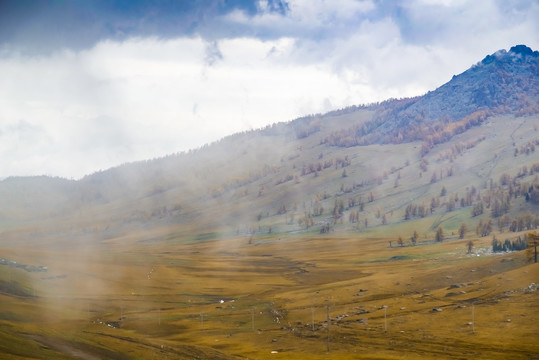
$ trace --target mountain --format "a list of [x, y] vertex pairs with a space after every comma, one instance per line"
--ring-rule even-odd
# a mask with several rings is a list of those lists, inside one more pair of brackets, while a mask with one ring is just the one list
[[[502, 214], [495, 212], [493, 219], [505, 214], [515, 217], [528, 212], [537, 214], [536, 190], [539, 161], [535, 146], [539, 144], [538, 120], [539, 108], [539, 53], [519, 44], [508, 51], [502, 50], [490, 55], [436, 90], [415, 98], [392, 100], [366, 106], [355, 106], [321, 115], [313, 115], [253, 131], [232, 135], [220, 141], [189, 152], [143, 162], [127, 164], [87, 176], [77, 182], [46, 177], [10, 178], [0, 182], [0, 222], [7, 230], [30, 223], [48, 233], [62, 230], [67, 233], [96, 231], [103, 236], [125, 228], [156, 226], [187, 226], [194, 232], [254, 233], [266, 231], [310, 231], [330, 225], [345, 231], [360, 231], [410, 220], [405, 210], [410, 206], [430, 209], [420, 217], [442, 216], [457, 209], [458, 219], [467, 219], [474, 207], [485, 200], [474, 192], [490, 184], [488, 210], [491, 200], [506, 202], [500, 194], [510, 194], [512, 203], [518, 202], [519, 210], [512, 204]], [[439, 196], [443, 187], [448, 195]], [[502, 175], [510, 180], [499, 181]]]
[[358, 127], [347, 129], [349, 137], [343, 136], [337, 141], [330, 141], [331, 144], [339, 146], [351, 146], [378, 143], [398, 143], [418, 140], [422, 140], [431, 147], [433, 143], [447, 141], [452, 136], [480, 123], [489, 116], [505, 114], [525, 115], [539, 113], [539, 52], [522, 45], [516, 45], [508, 51], [501, 50], [487, 57], [463, 73], [454, 77], [447, 83], [423, 96], [408, 99], [387, 101], [379, 105], [372, 120]]
[[462, 74], [453, 77], [451, 81], [432, 92], [430, 92], [408, 107], [401, 117], [411, 117], [421, 113], [426, 118], [432, 120], [447, 117], [455, 121], [470, 115], [477, 111], [485, 110], [495, 114], [515, 113], [519, 115], [539, 113], [539, 100], [537, 92], [539, 88], [539, 53], [523, 45], [519, 45], [511, 48], [508, 52], [501, 50], [486, 57], [480, 62]]

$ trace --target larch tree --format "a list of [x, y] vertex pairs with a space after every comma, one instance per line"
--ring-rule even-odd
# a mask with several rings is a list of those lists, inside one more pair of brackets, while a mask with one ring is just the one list
[[465, 235], [468, 230], [467, 225], [465, 223], [461, 223], [458, 230], [459, 238], [462, 239], [463, 239]]
[[528, 248], [530, 261], [532, 257], [534, 259], [534, 263], [537, 263], [538, 259], [538, 253], [537, 248], [539, 245], [539, 235], [535, 233], [528, 233]]
[[467, 242], [467, 246], [468, 254], [471, 254], [474, 244], [472, 240], [471, 240]]
[[414, 230], [414, 232], [411, 238], [412, 245], [414, 245], [415, 246], [419, 236], [417, 232], [417, 231]]
[[436, 242], [442, 242], [444, 239], [444, 234], [443, 230], [441, 226], [439, 226], [436, 232], [435, 238]]

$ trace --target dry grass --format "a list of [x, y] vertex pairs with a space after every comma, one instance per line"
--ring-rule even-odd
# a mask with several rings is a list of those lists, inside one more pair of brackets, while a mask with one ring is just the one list
[[[489, 244], [489, 239], [475, 239], [475, 248], [482, 256], [465, 254], [467, 239], [434, 244], [420, 243], [414, 247], [389, 248], [388, 239], [338, 235], [286, 236], [280, 235], [255, 237], [250, 245], [245, 237], [190, 243], [164, 241], [140, 242], [150, 234], [139, 234], [87, 247], [67, 248], [64, 252], [26, 249], [23, 245], [2, 250], [3, 256], [24, 263], [49, 265], [47, 273], [30, 273], [6, 266], [0, 266], [0, 280], [13, 282], [26, 291], [26, 297], [3, 294], [0, 315], [0, 347], [9, 358], [67, 358], [72, 357], [134, 359], [157, 358], [268, 358], [297, 359], [336, 358], [395, 359], [426, 358], [530, 359], [538, 355], [536, 310], [539, 304], [538, 292], [525, 290], [532, 283], [537, 283], [538, 264], [526, 264], [524, 252], [499, 255], [481, 253]], [[326, 321], [328, 312], [331, 318], [329, 328]]]

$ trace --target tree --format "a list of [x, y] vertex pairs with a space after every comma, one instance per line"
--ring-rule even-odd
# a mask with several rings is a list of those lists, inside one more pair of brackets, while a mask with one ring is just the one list
[[439, 226], [436, 232], [435, 239], [438, 242], [442, 242], [444, 239], [444, 234], [443, 230], [441, 226]]
[[322, 234], [329, 233], [331, 229], [329, 223], [325, 223], [327, 224], [322, 225], [320, 229], [320, 234]]
[[503, 246], [501, 242], [499, 241], [494, 237], [493, 236], [492, 244], [492, 248], [493, 252], [502, 252], [503, 250]]
[[467, 242], [467, 246], [468, 254], [471, 254], [474, 244], [472, 240], [471, 240]]
[[333, 211], [333, 215], [335, 219], [340, 218], [344, 211], [344, 200], [340, 199], [339, 200], [335, 200], [334, 210]]
[[467, 225], [465, 223], [461, 223], [458, 230], [459, 238], [462, 239], [463, 239], [465, 235], [468, 230]]
[[474, 217], [483, 214], [483, 207], [484, 209], [483, 202], [481, 201], [478, 202], [480, 203], [475, 204], [472, 210], [472, 216]]
[[412, 245], [414, 245], [415, 247], [418, 238], [419, 236], [417, 232], [417, 231], [414, 230], [414, 232], [411, 238]]
[[354, 211], [350, 211], [349, 216], [349, 222], [351, 223], [355, 223], [359, 221], [359, 213]]
[[435, 198], [432, 198], [431, 201], [430, 210], [431, 214], [433, 213], [436, 207], [438, 207], [438, 203]]
[[476, 228], [476, 233], [481, 236], [487, 236], [491, 233], [492, 229], [492, 220], [490, 219], [480, 219], [479, 223]]
[[534, 233], [529, 233], [528, 236], [528, 246], [530, 257], [531, 260], [531, 255], [533, 252], [534, 263], [537, 263], [538, 259], [538, 255], [537, 248], [539, 245], [539, 235]]

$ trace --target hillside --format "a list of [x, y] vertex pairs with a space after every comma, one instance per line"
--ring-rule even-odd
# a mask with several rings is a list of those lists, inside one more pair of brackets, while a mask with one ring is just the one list
[[[10, 178], [0, 182], [0, 223], [7, 230], [30, 220], [34, 227], [70, 233], [97, 231], [96, 235], [124, 228], [185, 224], [200, 228], [200, 232], [242, 233], [308, 231], [325, 226], [346, 231], [363, 231], [375, 226], [398, 224], [411, 218], [405, 213], [408, 206], [425, 208], [420, 217], [433, 219], [426, 233], [447, 217], [454, 219], [448, 226], [454, 230], [458, 221], [469, 220], [473, 207], [486, 201], [482, 215], [496, 219], [504, 215], [515, 217], [528, 213], [537, 214], [536, 175], [539, 165], [539, 154], [534, 150], [539, 141], [538, 119], [539, 107], [539, 53], [524, 46], [515, 46], [508, 51], [502, 50], [491, 55], [439, 88], [420, 97], [349, 108], [322, 115], [315, 115], [269, 126], [262, 129], [230, 136], [218, 142], [190, 152], [126, 165], [96, 173], [77, 181], [46, 177]], [[509, 201], [503, 214], [491, 213], [490, 200]]]

